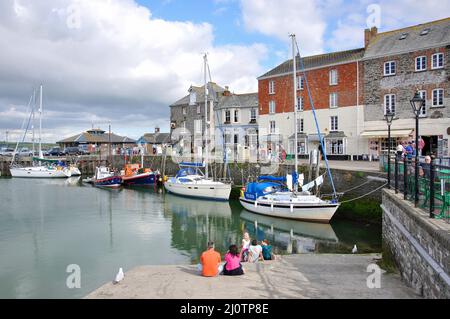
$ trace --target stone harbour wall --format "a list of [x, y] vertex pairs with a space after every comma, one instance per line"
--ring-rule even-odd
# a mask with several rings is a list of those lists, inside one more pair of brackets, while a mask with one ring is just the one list
[[382, 193], [383, 227], [382, 233], [383, 243], [389, 249], [400, 272], [403, 280], [418, 293], [426, 298], [450, 298], [450, 224], [443, 220], [429, 219], [429, 214], [423, 210], [414, 207], [412, 203], [403, 200], [402, 194], [397, 194], [393, 191], [385, 189]]

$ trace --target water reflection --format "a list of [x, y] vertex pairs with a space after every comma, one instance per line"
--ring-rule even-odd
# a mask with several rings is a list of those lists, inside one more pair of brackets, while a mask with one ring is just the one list
[[330, 224], [313, 223], [293, 220], [288, 220], [261, 215], [242, 210], [240, 216], [245, 222], [245, 227], [248, 231], [251, 237], [260, 241], [266, 238], [273, 245], [276, 253], [286, 254], [299, 253], [305, 253], [316, 252], [318, 244], [324, 242], [331, 243], [338, 243], [339, 240]]

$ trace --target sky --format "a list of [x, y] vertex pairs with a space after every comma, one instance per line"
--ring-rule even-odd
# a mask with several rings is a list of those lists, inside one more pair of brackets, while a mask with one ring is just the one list
[[186, 95], [190, 85], [203, 85], [203, 54], [207, 52], [212, 80], [236, 93], [257, 92], [257, 78], [290, 57], [290, 33], [296, 34], [302, 56], [363, 47], [364, 28], [377, 26], [381, 32], [448, 17], [450, 10], [450, 0], [381, 0], [377, 1], [359, 0], [191, 0], [0, 0], [0, 141], [22, 139], [22, 123], [29, 115], [28, 103], [35, 88], [43, 84], [43, 141], [52, 142], [71, 136], [95, 126], [106, 130], [110, 122], [113, 132], [136, 139], [158, 126], [163, 131], [169, 131], [170, 104]]

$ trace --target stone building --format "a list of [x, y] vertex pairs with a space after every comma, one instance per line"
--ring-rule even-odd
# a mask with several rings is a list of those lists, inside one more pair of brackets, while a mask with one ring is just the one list
[[[177, 149], [181, 152], [194, 154], [198, 157], [202, 157], [203, 135], [205, 128], [205, 86], [191, 86], [188, 91], [190, 93], [174, 103], [170, 107], [170, 121], [171, 125], [170, 130], [171, 139], [172, 143], [176, 144]], [[213, 113], [213, 111], [217, 105], [221, 95], [226, 90], [213, 82], [209, 82], [207, 86], [209, 91], [208, 96], [208, 122], [211, 123], [210, 129], [211, 133], [215, 131]]]
[[[319, 124], [327, 149], [330, 158], [345, 159], [364, 154], [366, 150], [359, 142], [359, 136], [363, 129], [364, 119], [364, 112], [362, 102], [362, 78], [363, 70], [361, 61], [364, 53], [364, 48], [305, 57], [301, 59], [305, 74], [301, 69], [300, 59], [296, 59], [297, 63], [297, 98], [295, 102], [298, 111], [297, 116], [298, 137], [297, 154], [301, 156], [308, 156], [310, 150], [317, 149], [320, 144], [306, 85], [305, 75], [310, 89]], [[259, 134], [262, 156], [268, 153], [279, 153], [283, 148], [289, 154], [295, 154], [294, 116], [293, 71], [292, 58], [266, 73], [258, 78], [259, 118]]]
[[233, 161], [247, 161], [251, 159], [257, 161], [258, 139], [258, 93], [240, 94], [231, 93], [226, 86], [225, 90], [215, 110], [216, 128], [216, 148], [220, 150], [222, 144], [227, 150], [228, 160]]
[[370, 153], [376, 157], [387, 150], [387, 126], [383, 116], [388, 110], [395, 112], [397, 119], [392, 122], [392, 134], [395, 144], [400, 140], [413, 140], [415, 136], [415, 119], [410, 102], [417, 90], [426, 101], [421, 112], [421, 117], [419, 123], [419, 133], [426, 144], [422, 151], [423, 155], [432, 153], [439, 156], [448, 156], [450, 125], [450, 18], [387, 32], [378, 33], [376, 27], [365, 31], [365, 54], [363, 59], [364, 77], [364, 102], [365, 106], [364, 115], [364, 131], [360, 137], [367, 141]]

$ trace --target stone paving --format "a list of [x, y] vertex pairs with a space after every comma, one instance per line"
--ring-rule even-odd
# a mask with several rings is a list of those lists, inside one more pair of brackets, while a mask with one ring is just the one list
[[212, 278], [206, 278], [199, 275], [194, 265], [152, 266], [141, 266], [126, 272], [124, 280], [118, 284], [108, 283], [89, 294], [86, 298], [158, 298], [171, 299], [175, 298], [188, 299], [236, 299], [311, 298], [348, 298], [355, 299], [366, 298], [370, 299], [389, 298], [421, 298], [409, 288], [404, 285], [397, 274], [389, 274], [382, 272], [381, 279], [381, 288], [375, 288], [371, 289], [367, 287], [367, 277], [373, 273], [367, 272], [367, 266], [375, 262], [379, 255], [333, 255], [335, 254], [309, 255], [300, 255], [282, 256], [278, 260], [253, 264], [244, 263], [246, 274], [242, 276], [232, 277], [220, 276]]

